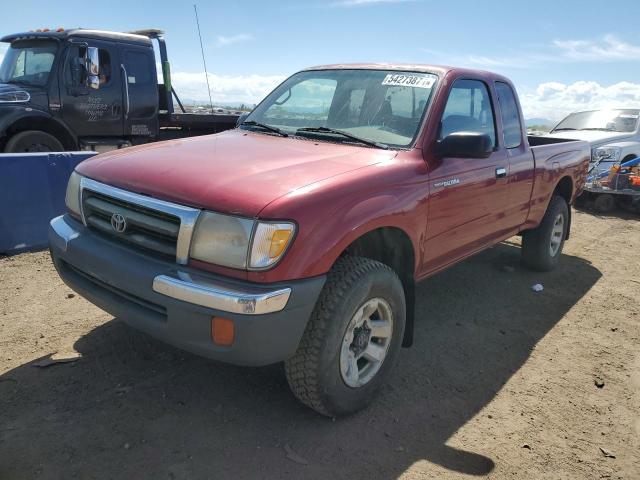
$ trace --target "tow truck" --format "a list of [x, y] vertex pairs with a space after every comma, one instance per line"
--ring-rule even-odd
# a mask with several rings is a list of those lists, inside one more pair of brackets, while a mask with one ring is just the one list
[[[187, 113], [172, 85], [170, 67], [163, 31], [156, 29], [139, 30], [127, 33], [83, 29], [44, 29], [4, 36], [0, 41], [10, 43], [0, 67], [0, 153], [93, 150], [100, 152], [162, 140], [216, 133], [235, 127], [239, 113], [230, 111], [202, 114]], [[158, 83], [154, 42], [159, 54], [163, 83]], [[174, 97], [180, 111], [174, 110]]]

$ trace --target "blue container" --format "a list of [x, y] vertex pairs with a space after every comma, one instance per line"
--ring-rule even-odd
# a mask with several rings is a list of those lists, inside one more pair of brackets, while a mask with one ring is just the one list
[[68, 180], [77, 163], [96, 154], [93, 152], [71, 152], [67, 153], [46, 153], [0, 154], [0, 253], [7, 254], [18, 253], [22, 251], [47, 248], [47, 238], [48, 224], [51, 219], [65, 212], [65, 193]]

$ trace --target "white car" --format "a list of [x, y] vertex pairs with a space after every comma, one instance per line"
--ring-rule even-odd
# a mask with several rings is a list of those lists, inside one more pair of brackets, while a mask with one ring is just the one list
[[591, 162], [599, 161], [608, 164], [623, 162], [636, 158], [640, 155], [640, 109], [609, 109], [578, 112], [571, 113], [553, 128], [547, 136], [553, 137], [588, 141], [591, 146]]

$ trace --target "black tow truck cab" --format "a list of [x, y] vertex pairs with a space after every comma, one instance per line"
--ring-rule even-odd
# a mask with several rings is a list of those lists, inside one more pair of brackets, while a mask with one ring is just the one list
[[[153, 29], [126, 33], [81, 29], [65, 30], [59, 29], [55, 31], [39, 31], [5, 35], [0, 41], [10, 44], [0, 68], [0, 152], [23, 152], [88, 150], [103, 151], [160, 140], [220, 132], [235, 127], [239, 113], [194, 114], [186, 112], [171, 84], [170, 66], [162, 31]], [[163, 82], [159, 84], [153, 41], [157, 43]], [[181, 112], [174, 112], [174, 96]]]

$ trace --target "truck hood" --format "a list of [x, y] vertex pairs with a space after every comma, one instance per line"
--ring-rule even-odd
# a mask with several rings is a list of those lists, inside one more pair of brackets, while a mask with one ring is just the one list
[[626, 140], [633, 136], [633, 132], [615, 132], [595, 130], [577, 130], [561, 131], [547, 134], [546, 136], [558, 138], [588, 141], [592, 147], [598, 146], [616, 141]]
[[130, 191], [189, 206], [252, 217], [257, 216], [262, 209], [277, 198], [314, 183], [364, 167], [392, 159], [398, 152], [365, 147], [280, 137], [241, 130], [232, 130], [220, 134], [149, 144], [98, 155], [83, 162], [76, 168], [79, 173], [95, 180]]

